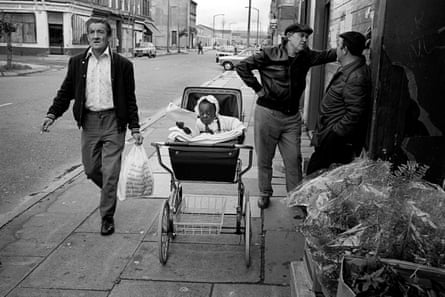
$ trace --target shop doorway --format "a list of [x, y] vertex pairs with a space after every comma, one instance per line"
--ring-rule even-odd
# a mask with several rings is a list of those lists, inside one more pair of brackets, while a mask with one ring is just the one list
[[48, 15], [49, 40], [49, 54], [58, 54], [60, 55], [64, 54], [64, 48], [63, 43], [64, 45], [63, 34], [63, 14], [61, 13], [49, 12]]

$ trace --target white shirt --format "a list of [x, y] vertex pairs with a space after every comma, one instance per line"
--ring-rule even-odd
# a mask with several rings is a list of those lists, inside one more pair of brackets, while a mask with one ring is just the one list
[[109, 46], [100, 56], [101, 57], [96, 58], [92, 51], [91, 47], [88, 52], [89, 57], [86, 84], [86, 108], [93, 111], [98, 111], [110, 109], [114, 108], [113, 100], [113, 96], [111, 78], [111, 59]]

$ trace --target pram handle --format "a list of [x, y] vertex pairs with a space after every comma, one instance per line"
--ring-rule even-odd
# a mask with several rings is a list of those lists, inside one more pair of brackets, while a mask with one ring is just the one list
[[253, 147], [249, 145], [240, 144], [232, 143], [217, 143], [213, 144], [199, 143], [175, 142], [155, 142], [150, 144], [153, 146], [170, 146], [172, 147], [177, 146], [198, 147], [205, 147], [226, 148], [233, 148], [252, 149], [253, 151]]

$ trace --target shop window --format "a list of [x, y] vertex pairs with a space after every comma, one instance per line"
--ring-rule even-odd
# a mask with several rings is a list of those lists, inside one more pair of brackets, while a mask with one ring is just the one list
[[[5, 13], [5, 19], [12, 23], [15, 26], [16, 30], [15, 32], [11, 33], [11, 39], [13, 43], [36, 43], [36, 28], [35, 15], [32, 13]], [[0, 42], [6, 42], [5, 36], [0, 36]]]
[[88, 17], [74, 14], [73, 16], [72, 14], [72, 35], [73, 33], [72, 39], [72, 43], [78, 45], [86, 45], [88, 44], [86, 23], [88, 19]]

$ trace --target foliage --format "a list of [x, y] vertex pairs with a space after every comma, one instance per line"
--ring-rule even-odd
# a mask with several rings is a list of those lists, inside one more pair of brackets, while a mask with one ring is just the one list
[[395, 267], [387, 263], [382, 262], [377, 258], [373, 257], [364, 259], [362, 265], [357, 265], [356, 261], [345, 259], [343, 263], [343, 272], [344, 282], [353, 290], [357, 297], [375, 297], [379, 296], [392, 297], [415, 297], [444, 296], [443, 290], [445, 289], [434, 279], [425, 279], [417, 277], [416, 270], [410, 275], [404, 275]]
[[[304, 202], [307, 207], [308, 215], [301, 229], [313, 253], [319, 254], [315, 258], [321, 266], [332, 266], [334, 261], [338, 270], [339, 259], [346, 253], [361, 256], [374, 256], [397, 259], [430, 266], [445, 268], [445, 191], [436, 185], [423, 181], [422, 178], [428, 170], [427, 166], [412, 162], [399, 166], [394, 172], [390, 172], [391, 164], [382, 161], [360, 160], [360, 161], [333, 169], [308, 182], [310, 187], [301, 187], [293, 194]], [[375, 287], [383, 274], [387, 275], [388, 271], [384, 270], [366, 276], [366, 286]]]

